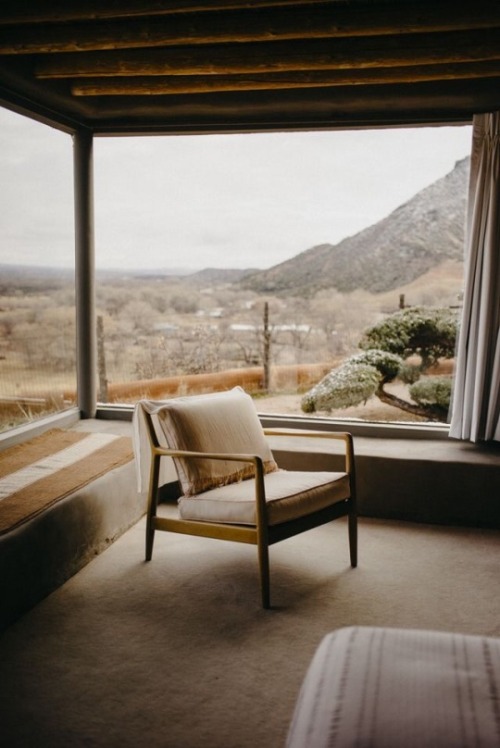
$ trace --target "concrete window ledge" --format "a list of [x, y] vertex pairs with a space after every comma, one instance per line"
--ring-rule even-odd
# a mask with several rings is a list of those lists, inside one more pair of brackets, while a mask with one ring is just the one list
[[[384, 439], [355, 436], [354, 441], [356, 459], [359, 511], [361, 516], [440, 524], [500, 528], [500, 444], [478, 445], [451, 440], [417, 439]], [[336, 470], [341, 468], [339, 444], [334, 440], [293, 437], [270, 437], [270, 443], [279, 465], [285, 469], [332, 470], [332, 453]]]
[[[0, 536], [0, 631], [58, 587], [106, 548], [124, 532], [141, 518], [146, 509], [145, 500], [137, 494], [134, 462], [130, 461], [109, 471], [80, 488], [14, 529]], [[130, 435], [131, 424], [105, 424], [95, 421], [81, 421], [73, 427], [79, 430], [104, 431], [121, 435]]]

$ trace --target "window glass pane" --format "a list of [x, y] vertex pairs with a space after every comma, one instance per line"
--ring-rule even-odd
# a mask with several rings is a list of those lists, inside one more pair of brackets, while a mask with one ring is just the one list
[[[360, 418], [366, 420], [446, 420], [446, 384], [440, 377], [451, 374], [453, 319], [460, 304], [463, 268], [463, 232], [471, 130], [470, 126], [318, 132], [97, 139], [95, 149], [100, 401], [133, 402], [142, 395], [157, 398], [241, 384], [255, 396], [260, 412]], [[310, 391], [324, 375], [363, 352], [360, 343], [385, 350], [392, 336], [400, 342], [387, 360], [372, 353], [352, 362], [321, 389]], [[403, 316], [388, 330], [375, 331], [367, 344], [365, 332], [396, 314]], [[402, 410], [390, 396], [411, 401], [413, 412]], [[416, 326], [419, 333], [402, 345], [401, 338]], [[421, 392], [408, 389], [419, 376]], [[441, 408], [428, 410], [438, 397]]]
[[2, 175], [2, 187], [0, 191], [0, 432], [48, 414], [64, 410], [74, 405], [76, 387], [73, 200], [71, 136], [4, 109], [0, 108], [0, 171]]

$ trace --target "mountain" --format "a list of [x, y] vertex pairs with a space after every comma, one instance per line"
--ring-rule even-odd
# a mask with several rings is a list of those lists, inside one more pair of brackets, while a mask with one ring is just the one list
[[201, 284], [213, 285], [213, 284], [236, 283], [243, 279], [249, 275], [254, 275], [256, 271], [254, 268], [250, 269], [220, 268], [205, 268], [205, 269], [190, 273], [188, 277], [190, 281], [194, 281]]
[[468, 156], [457, 163], [450, 173], [419, 192], [384, 219], [335, 245], [325, 244], [313, 247], [286, 261], [267, 270], [255, 273], [242, 280], [242, 286], [263, 293], [310, 296], [322, 288], [334, 288], [342, 292], [363, 289], [374, 293], [392, 290], [407, 284], [448, 260], [462, 261], [467, 188], [470, 160]]

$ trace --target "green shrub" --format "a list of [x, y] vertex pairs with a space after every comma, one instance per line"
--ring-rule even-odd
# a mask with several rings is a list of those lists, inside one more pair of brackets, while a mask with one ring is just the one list
[[438, 376], [427, 376], [422, 378], [411, 386], [409, 391], [412, 399], [420, 405], [435, 405], [444, 410], [448, 410], [451, 401], [452, 381], [452, 377]]
[[410, 385], [416, 382], [420, 378], [421, 374], [421, 370], [420, 366], [417, 366], [406, 363], [404, 363], [401, 367], [399, 371], [399, 378], [406, 384]]
[[366, 400], [375, 393], [382, 377], [378, 370], [373, 366], [363, 363], [352, 362], [351, 358], [340, 367], [330, 372], [302, 398], [301, 407], [304, 412], [309, 413], [319, 410], [329, 411], [356, 405]]
[[364, 349], [382, 349], [405, 358], [415, 354], [421, 357], [423, 370], [436, 363], [439, 358], [453, 358], [455, 351], [455, 345], [458, 323], [457, 311], [447, 308], [436, 308], [412, 307], [393, 314], [366, 331], [359, 345]]
[[[441, 420], [446, 417], [451, 397], [451, 377], [427, 377], [419, 379], [422, 373], [441, 358], [450, 358], [454, 356], [457, 331], [457, 311], [449, 309], [412, 307], [393, 314], [367, 331], [359, 345], [363, 351], [350, 357], [338, 368], [330, 372], [319, 383], [303, 396], [301, 406], [303, 411], [309, 413], [319, 410], [330, 411], [360, 404], [375, 394], [384, 402], [421, 417], [422, 415], [432, 420]], [[384, 389], [384, 385], [398, 377], [410, 386], [411, 403]], [[405, 360], [417, 354], [422, 361], [417, 367]]]
[[384, 381], [392, 381], [398, 376], [400, 369], [403, 363], [400, 357], [385, 350], [375, 349], [371, 349], [352, 356], [347, 361], [353, 365], [361, 364], [371, 366], [377, 369]]

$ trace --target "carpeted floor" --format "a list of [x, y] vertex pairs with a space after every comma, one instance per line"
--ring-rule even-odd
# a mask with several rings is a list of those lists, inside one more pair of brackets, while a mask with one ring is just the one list
[[349, 568], [346, 523], [340, 520], [274, 546], [271, 550], [272, 610], [260, 610], [255, 547], [158, 532], [152, 563], [143, 563], [144, 521], [140, 522], [93, 562], [4, 633], [0, 641], [1, 744], [6, 748], [159, 747], [190, 748], [276, 748], [283, 745], [299, 686], [309, 662], [322, 637], [331, 630], [351, 624], [437, 629], [500, 636], [500, 533], [362, 520], [360, 528], [360, 566], [354, 571]]

